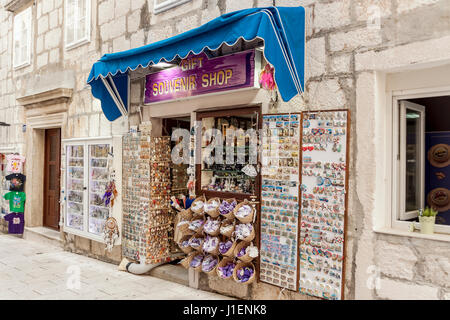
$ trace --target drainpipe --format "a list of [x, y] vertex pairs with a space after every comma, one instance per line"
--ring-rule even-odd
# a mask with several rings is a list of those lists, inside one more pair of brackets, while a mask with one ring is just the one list
[[162, 262], [154, 264], [146, 264], [145, 262], [145, 258], [141, 258], [141, 259], [140, 263], [138, 263], [130, 262], [128, 259], [124, 258], [120, 264], [119, 266], [119, 270], [126, 271], [127, 271], [133, 274], [140, 275], [144, 274], [150, 271], [154, 268], [161, 265], [166, 263], [167, 262]]

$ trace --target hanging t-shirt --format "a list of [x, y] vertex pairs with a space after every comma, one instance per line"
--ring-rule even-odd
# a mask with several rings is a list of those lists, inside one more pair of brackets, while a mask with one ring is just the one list
[[10, 186], [9, 190], [12, 191], [23, 191], [24, 189], [24, 184], [26, 180], [26, 176], [22, 174], [18, 173], [14, 173], [6, 176], [5, 178], [10, 181]]
[[6, 171], [12, 173], [22, 173], [23, 171], [23, 164], [25, 161], [25, 157], [24, 157], [20, 155], [10, 154], [6, 156], [7, 164]]
[[23, 213], [24, 211], [24, 205], [26, 198], [25, 193], [23, 192], [9, 192], [4, 195], [4, 199], [9, 200], [10, 210], [10, 212], [19, 212]]
[[22, 213], [9, 213], [11, 214], [7, 214], [4, 218], [8, 223], [8, 232], [11, 234], [23, 234], [24, 228], [24, 214]]

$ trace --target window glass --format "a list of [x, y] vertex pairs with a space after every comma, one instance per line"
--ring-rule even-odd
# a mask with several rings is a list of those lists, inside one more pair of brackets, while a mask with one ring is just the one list
[[419, 184], [421, 183], [420, 178], [421, 164], [420, 143], [420, 136], [421, 132], [420, 127], [420, 112], [414, 110], [406, 109], [406, 155], [405, 159], [406, 175], [406, 183], [405, 181], [406, 190], [405, 205], [406, 211], [411, 211], [420, 209], [421, 205], [421, 197]]
[[14, 67], [18, 67], [24, 65], [29, 64], [31, 59], [30, 60], [31, 52], [30, 48], [31, 30], [31, 7], [16, 15], [14, 19], [14, 52], [13, 63]]
[[90, 18], [90, 0], [66, 0], [66, 46], [70, 46], [81, 42], [89, 40]]

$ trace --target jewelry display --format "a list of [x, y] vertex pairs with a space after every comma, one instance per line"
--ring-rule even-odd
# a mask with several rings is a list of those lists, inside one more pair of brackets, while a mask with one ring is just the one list
[[299, 282], [300, 292], [306, 294], [332, 300], [338, 300], [342, 298], [342, 291], [344, 260], [344, 243], [347, 196], [347, 144], [348, 134], [347, 130], [348, 116], [348, 111], [325, 111], [321, 112], [303, 112], [302, 127], [302, 169], [301, 202], [300, 213], [301, 217], [300, 238], [300, 277]]
[[292, 290], [297, 290], [297, 248], [298, 228], [299, 172], [298, 168], [300, 148], [300, 114], [277, 114], [275, 115], [263, 115], [262, 162], [261, 227], [261, 259], [260, 277], [261, 281]]

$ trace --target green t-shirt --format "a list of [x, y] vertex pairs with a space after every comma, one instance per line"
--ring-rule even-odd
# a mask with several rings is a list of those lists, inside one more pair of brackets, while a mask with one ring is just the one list
[[23, 192], [9, 192], [4, 195], [5, 200], [9, 200], [10, 210], [12, 212], [24, 212], [24, 205], [26, 198], [25, 193]]

